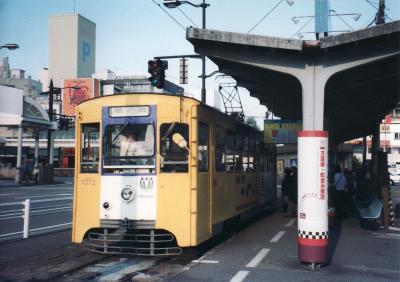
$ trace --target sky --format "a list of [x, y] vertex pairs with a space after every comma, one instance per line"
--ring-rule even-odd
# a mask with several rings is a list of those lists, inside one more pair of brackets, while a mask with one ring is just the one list
[[[49, 15], [78, 13], [96, 23], [96, 69], [110, 69], [119, 75], [136, 74], [147, 75], [147, 61], [155, 56], [193, 54], [194, 50], [193, 45], [185, 39], [185, 27], [196, 26], [201, 27], [201, 9], [182, 4], [179, 9], [167, 9], [161, 4], [164, 11], [157, 5], [162, 0], [0, 0], [0, 44], [15, 43], [20, 45], [19, 49], [13, 51], [0, 49], [0, 57], [9, 56], [10, 68], [23, 69], [35, 79], [38, 79], [40, 70], [48, 66], [48, 53]], [[252, 34], [300, 39], [297, 35], [299, 30], [304, 39], [314, 39], [314, 19], [306, 16], [314, 16], [314, 0], [291, 0], [295, 3], [291, 6], [284, 0], [249, 0], [245, 1], [229, 0], [208, 0], [209, 6], [206, 13], [206, 28], [233, 32], [246, 33], [266, 15], [265, 19], [252, 30]], [[378, 6], [378, 0], [330, 0], [330, 9], [339, 14], [361, 13], [361, 17], [356, 22], [351, 15], [335, 16], [331, 17], [331, 30], [336, 33], [365, 28], [372, 22], [377, 11], [373, 6]], [[201, 74], [201, 60], [191, 59], [189, 63], [189, 85], [181, 85], [188, 91], [201, 88], [201, 81], [197, 76]], [[258, 107], [258, 100], [248, 97], [247, 91], [243, 91], [242, 100], [246, 115], [265, 115], [266, 107]], [[400, 0], [386, 0], [387, 22], [400, 19]], [[166, 78], [176, 83], [179, 83], [179, 60], [170, 60]], [[207, 60], [207, 74], [219, 69], [211, 61]], [[207, 88], [213, 88], [217, 84], [214, 77], [207, 79]], [[296, 25], [291, 17], [302, 17]], [[179, 24], [170, 18], [166, 12], [176, 19]], [[191, 3], [200, 3], [202, 0], [192, 0]]]

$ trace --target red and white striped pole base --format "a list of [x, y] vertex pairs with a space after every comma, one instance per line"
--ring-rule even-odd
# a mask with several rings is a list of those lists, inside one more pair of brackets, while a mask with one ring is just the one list
[[328, 171], [328, 132], [324, 131], [307, 131], [298, 132], [298, 255], [301, 262], [316, 264], [323, 264], [327, 262], [328, 258], [328, 185], [327, 181]]

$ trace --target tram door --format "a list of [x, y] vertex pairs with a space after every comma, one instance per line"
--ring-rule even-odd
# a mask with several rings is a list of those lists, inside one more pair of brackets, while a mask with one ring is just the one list
[[210, 221], [210, 179], [209, 181], [210, 173], [210, 128], [208, 124], [199, 121], [198, 132], [198, 165], [197, 163], [198, 169], [197, 208], [197, 227], [198, 239], [202, 241], [206, 237], [210, 236], [211, 232]]

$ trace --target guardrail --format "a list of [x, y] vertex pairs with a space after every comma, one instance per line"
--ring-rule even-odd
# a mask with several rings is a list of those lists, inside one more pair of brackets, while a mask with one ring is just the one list
[[31, 204], [54, 202], [68, 200], [72, 200], [72, 197], [63, 197], [59, 198], [40, 200], [33, 200], [27, 199], [22, 202], [16, 202], [0, 204], [0, 207], [13, 206], [23, 206], [23, 209], [14, 209], [10, 210], [0, 211], [0, 221], [23, 218], [23, 229], [24, 230], [0, 235], [0, 241], [18, 238], [21, 234], [23, 239], [28, 238], [30, 234], [34, 233], [37, 234], [45, 233], [49, 231], [59, 230], [63, 230], [67, 229], [71, 227], [72, 222], [32, 229], [29, 228], [30, 224], [30, 218], [34, 216], [39, 216], [43, 215], [59, 213], [68, 211], [72, 211], [72, 203], [68, 204], [36, 207], [37, 208], [31, 208]]

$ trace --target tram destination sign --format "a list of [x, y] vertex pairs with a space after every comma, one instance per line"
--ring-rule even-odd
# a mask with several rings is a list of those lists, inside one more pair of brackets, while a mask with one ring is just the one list
[[264, 139], [265, 143], [282, 144], [297, 144], [297, 135], [298, 131], [302, 130], [302, 122], [298, 120], [264, 120]]

